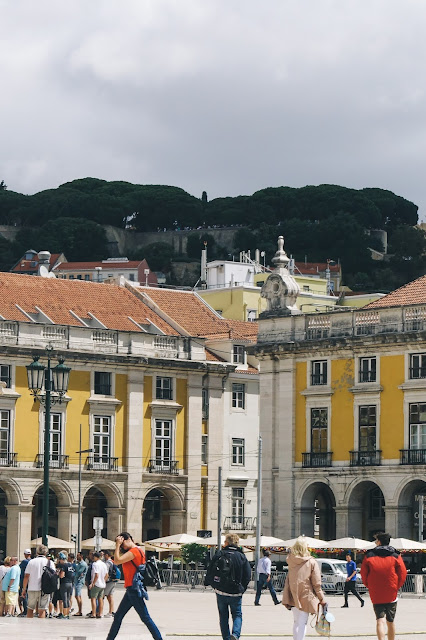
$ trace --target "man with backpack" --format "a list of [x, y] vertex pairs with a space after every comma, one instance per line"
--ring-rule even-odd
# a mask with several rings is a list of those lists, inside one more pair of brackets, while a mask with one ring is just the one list
[[[44, 545], [37, 546], [37, 557], [29, 561], [25, 569], [25, 572], [22, 591], [23, 598], [28, 591], [27, 618], [33, 618], [34, 610], [38, 608], [38, 614], [39, 618], [45, 618], [50, 599], [50, 595], [57, 588], [58, 578], [53, 562], [47, 559], [48, 548]], [[54, 588], [54, 580], [57, 584]]]
[[104, 617], [114, 617], [114, 602], [113, 595], [115, 588], [116, 583], [117, 583], [121, 576], [120, 569], [113, 562], [111, 558], [109, 551], [104, 551], [104, 561], [108, 569], [108, 573], [109, 579], [107, 583], [104, 591], [104, 595], [107, 599], [109, 607], [109, 611]]
[[[251, 578], [251, 571], [250, 564], [239, 546], [239, 535], [230, 533], [225, 536], [224, 548], [216, 552], [207, 570], [204, 586], [212, 586], [216, 594], [222, 640], [238, 640], [241, 634], [242, 620], [242, 595], [246, 590]], [[229, 612], [233, 621], [232, 633], [230, 635], [229, 622]]]

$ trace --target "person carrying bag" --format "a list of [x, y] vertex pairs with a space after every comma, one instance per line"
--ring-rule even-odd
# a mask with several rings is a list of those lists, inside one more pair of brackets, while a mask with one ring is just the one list
[[162, 640], [161, 634], [151, 617], [146, 606], [145, 601], [148, 597], [144, 583], [144, 578], [145, 556], [144, 551], [135, 544], [131, 535], [126, 532], [122, 532], [116, 539], [116, 546], [114, 556], [114, 563], [122, 566], [124, 578], [125, 593], [116, 612], [106, 640], [114, 640], [118, 633], [124, 617], [133, 606], [144, 623], [155, 640]]

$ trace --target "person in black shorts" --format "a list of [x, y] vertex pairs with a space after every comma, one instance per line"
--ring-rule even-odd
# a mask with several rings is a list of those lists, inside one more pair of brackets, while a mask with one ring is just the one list
[[67, 553], [63, 551], [59, 553], [59, 563], [58, 565], [60, 581], [60, 589], [61, 599], [63, 603], [63, 613], [57, 617], [61, 619], [69, 619], [70, 600], [72, 595], [74, 580], [75, 569], [72, 563], [67, 562]]

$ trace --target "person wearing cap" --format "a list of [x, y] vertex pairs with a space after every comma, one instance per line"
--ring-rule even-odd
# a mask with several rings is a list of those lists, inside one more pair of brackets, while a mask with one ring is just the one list
[[31, 559], [31, 549], [28, 548], [24, 550], [24, 558], [19, 565], [21, 574], [20, 577], [19, 600], [21, 611], [20, 616], [25, 617], [27, 613], [27, 605], [28, 599], [27, 592], [24, 597], [22, 594], [22, 590], [25, 572], [26, 566], [27, 568], [28, 563]]
[[63, 604], [62, 607], [62, 612], [56, 617], [59, 619], [69, 619], [70, 600], [72, 596], [73, 585], [74, 583], [75, 569], [72, 563], [68, 562], [67, 563], [68, 555], [65, 551], [60, 551], [58, 558], [58, 565], [60, 581], [60, 598]]
[[272, 583], [271, 568], [270, 551], [264, 548], [263, 553], [263, 558], [260, 558], [257, 565], [257, 571], [258, 575], [256, 595], [254, 604], [256, 606], [260, 606], [260, 602], [261, 592], [265, 585], [267, 586], [275, 605], [279, 605], [279, 601]]

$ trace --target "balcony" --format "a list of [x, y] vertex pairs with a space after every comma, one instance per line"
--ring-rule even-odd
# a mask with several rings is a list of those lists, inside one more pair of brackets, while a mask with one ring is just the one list
[[381, 464], [381, 450], [373, 450], [369, 451], [350, 451], [350, 467], [359, 466], [377, 466]]
[[95, 455], [86, 458], [85, 466], [86, 470], [114, 471], [118, 471], [118, 458], [114, 457]]
[[178, 475], [178, 465], [180, 463], [176, 460], [168, 460], [150, 459], [148, 465], [148, 469], [149, 473], [153, 473], [169, 475]]
[[[69, 469], [69, 457], [70, 456], [66, 455], [53, 454], [49, 456], [49, 469]], [[37, 468], [44, 468], [44, 454], [37, 454], [35, 464]]]
[[17, 455], [16, 453], [12, 453], [0, 452], [0, 467], [17, 467]]
[[255, 529], [256, 525], [256, 518], [250, 517], [242, 517], [228, 516], [224, 518], [224, 530], [228, 530], [233, 531], [237, 530], [240, 531], [251, 531]]
[[400, 451], [400, 464], [402, 465], [419, 464], [426, 465], [426, 449], [404, 449]]
[[302, 466], [305, 467], [315, 468], [320, 467], [328, 467], [332, 465], [332, 452], [306, 452], [302, 454]]

